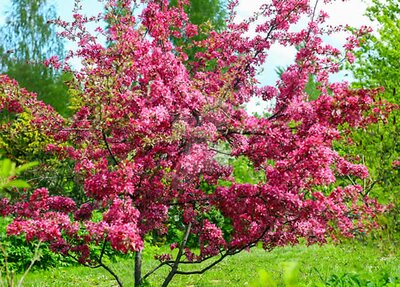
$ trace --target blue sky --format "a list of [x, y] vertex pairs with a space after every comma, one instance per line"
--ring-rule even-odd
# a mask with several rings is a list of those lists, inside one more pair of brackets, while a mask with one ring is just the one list
[[[374, 24], [369, 21], [363, 14], [368, 4], [372, 0], [351, 0], [347, 1], [337, 0], [328, 5], [320, 4], [319, 7], [327, 12], [330, 16], [329, 24], [335, 25], [340, 24], [348, 24], [352, 26], [358, 27], [362, 25], [369, 25], [376, 28]], [[287, 48], [277, 45], [271, 48], [267, 62], [259, 76], [259, 80], [264, 84], [268, 84], [272, 85], [276, 82], [277, 78], [275, 70], [277, 66], [286, 66], [293, 62], [295, 54], [294, 48]], [[238, 19], [244, 19], [252, 15], [263, 2], [271, 0], [240, 0], [238, 10]], [[63, 20], [71, 20], [72, 16], [72, 10], [74, 6], [74, 0], [50, 0], [49, 2], [54, 4], [58, 13]], [[97, 0], [81, 0], [81, 4], [84, 12], [91, 16], [103, 11], [102, 4]], [[339, 34], [326, 40], [331, 44], [339, 48], [345, 43], [346, 34]], [[0, 0], [0, 25], [4, 23], [4, 12], [10, 7], [10, 0]], [[250, 112], [260, 110], [256, 99], [248, 107]], [[333, 77], [333, 80], [343, 79], [350, 80], [352, 79], [344, 76], [346, 72]], [[73, 43], [67, 43], [66, 49], [75, 49], [76, 45]]]

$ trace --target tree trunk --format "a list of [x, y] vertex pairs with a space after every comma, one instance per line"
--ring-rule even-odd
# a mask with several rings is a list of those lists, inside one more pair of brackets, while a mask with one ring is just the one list
[[171, 270], [168, 275], [164, 281], [162, 285], [162, 287], [167, 287], [174, 276], [175, 276], [178, 269], [179, 264], [183, 254], [183, 251], [186, 245], [191, 229], [191, 227], [192, 223], [189, 223], [186, 229], [186, 231], [180, 247], [175, 261], [173, 265]]
[[142, 268], [142, 251], [137, 251], [135, 255], [135, 263], [134, 278], [134, 282], [135, 282], [134, 286], [136, 287], [140, 287], [142, 284], [142, 272], [141, 274]]

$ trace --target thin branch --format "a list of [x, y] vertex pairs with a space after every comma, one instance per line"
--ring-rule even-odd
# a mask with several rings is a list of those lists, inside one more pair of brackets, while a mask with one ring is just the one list
[[[237, 250], [230, 249], [228, 250], [223, 254], [221, 252], [221, 257], [217, 260], [210, 264], [206, 267], [200, 270], [192, 271], [177, 271], [176, 274], [185, 275], [198, 274], [202, 274], [213, 267], [224, 259], [225, 257], [232, 256], [239, 253], [248, 248], [254, 247], [256, 242], [260, 241], [258, 239]], [[210, 256], [200, 261], [192, 262], [181, 262], [184, 264], [198, 264], [210, 259], [214, 256]], [[265, 232], [264, 231], [261, 237], [264, 236]]]
[[[10, 272], [8, 260], [8, 256], [4, 246], [3, 245], [1, 241], [0, 244], [0, 249], [3, 254], [5, 271], [5, 278], [7, 285], [11, 285], [10, 286], [13, 284], [14, 280], [13, 276], [14, 276], [13, 272]], [[3, 281], [1, 275], [0, 277], [0, 281], [2, 284], [3, 287]], [[0, 270], [1, 272], [1, 268]]]
[[368, 195], [375, 185], [375, 184], [379, 182], [379, 180], [376, 180], [372, 182], [369, 186], [369, 187], [364, 189], [364, 192], [362, 192], [362, 196], [364, 197]]
[[100, 264], [100, 268], [101, 267], [108, 271], [114, 278], [117, 282], [119, 286], [119, 287], [123, 287], [123, 285], [119, 278], [109, 267], [104, 264], [100, 262], [99, 266]]
[[106, 238], [105, 237], [103, 244], [101, 252], [99, 259], [100, 264], [102, 261], [102, 259], [104, 255], [107, 241], [106, 242]]
[[[267, 41], [271, 35], [272, 33], [276, 28], [275, 22], [274, 24], [272, 24], [265, 38], [264, 37], [264, 41]], [[238, 76], [235, 80], [235, 82], [233, 85], [233, 90], [235, 90], [237, 88], [241, 81], [239, 77]], [[265, 49], [263, 48], [259, 49], [258, 49], [253, 56], [252, 59], [253, 60]], [[249, 69], [252, 63], [248, 62], [243, 70], [245, 72], [247, 72]]]
[[74, 256], [70, 253], [68, 253], [68, 256], [72, 258], [79, 263], [84, 266], [93, 269], [103, 268], [112, 275], [117, 282], [119, 287], [123, 287], [123, 285], [116, 273], [111, 270], [108, 266], [101, 262], [105, 249], [106, 243], [106, 241], [104, 241], [102, 249], [102, 253], [101, 253], [99, 261], [97, 265], [91, 265], [86, 263], [80, 262], [76, 256]]
[[183, 275], [201, 274], [202, 274], [213, 267], [220, 262], [226, 257], [231, 254], [227, 253], [224, 253], [226, 254], [222, 254], [220, 258], [212, 263], [206, 267], [200, 270], [192, 271], [176, 271], [176, 274]]
[[232, 154], [218, 150], [214, 148], [210, 148], [210, 150], [214, 151], [220, 154], [226, 155], [232, 157], [233, 157]]
[[282, 106], [280, 110], [274, 114], [269, 117], [268, 116], [268, 120], [273, 120], [271, 119], [279, 118], [286, 107], [287, 106]]
[[161, 263], [160, 264], [148, 272], [143, 276], [143, 281], [152, 274], [160, 268], [165, 265], [169, 265], [170, 267], [170, 261], [166, 262], [168, 261], [166, 261]]
[[[311, 22], [314, 22], [314, 18], [315, 18], [316, 11], [318, 4], [319, 0], [316, 0], [313, 8], [313, 12], [311, 20]], [[307, 37], [306, 38], [306, 42], [308, 41], [311, 31], [311, 27], [308, 31]]]
[[352, 185], [357, 185], [357, 183], [352, 179], [350, 175], [347, 175], [348, 180], [350, 181]]
[[115, 165], [118, 165], [118, 162], [113, 154], [109, 145], [106, 138], [105, 132], [102, 129], [102, 136], [104, 141], [106, 145], [106, 147]]

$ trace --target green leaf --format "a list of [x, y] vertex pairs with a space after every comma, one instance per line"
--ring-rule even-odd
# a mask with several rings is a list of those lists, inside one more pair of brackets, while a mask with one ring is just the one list
[[[21, 188], [29, 188], [30, 186], [26, 181], [17, 179], [15, 180], [13, 180], [6, 183], [2, 186], [4, 188], [10, 187]], [[0, 187], [1, 188], [1, 185]]]
[[0, 161], [0, 177], [5, 179], [11, 176], [12, 164], [11, 160], [7, 159], [4, 159]]

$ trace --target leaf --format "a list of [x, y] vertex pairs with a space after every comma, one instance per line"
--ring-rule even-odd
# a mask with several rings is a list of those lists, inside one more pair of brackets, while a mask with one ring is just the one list
[[0, 161], [0, 177], [3, 178], [9, 178], [7, 177], [11, 176], [12, 164], [11, 160], [6, 158]]
[[4, 188], [11, 187], [20, 188], [29, 188], [30, 186], [26, 181], [17, 179], [6, 183], [1, 187]]

